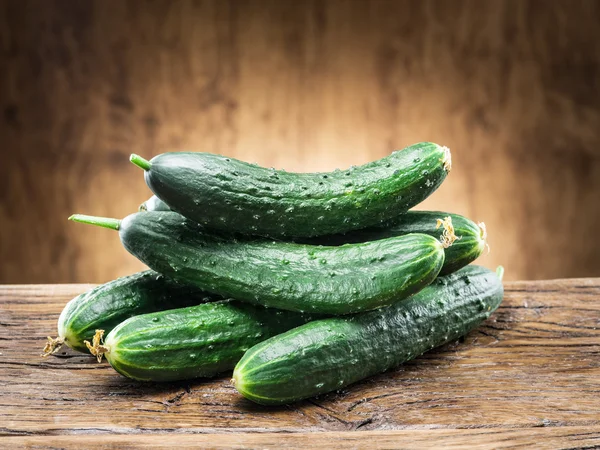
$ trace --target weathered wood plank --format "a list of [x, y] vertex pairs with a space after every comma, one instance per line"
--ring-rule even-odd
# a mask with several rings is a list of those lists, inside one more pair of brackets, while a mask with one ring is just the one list
[[5, 437], [2, 442], [11, 448], [62, 448], [66, 449], [147, 448], [171, 448], [239, 449], [250, 448], [273, 449], [287, 448], [348, 449], [368, 448], [373, 449], [408, 448], [442, 448], [446, 449], [465, 448], [473, 450], [495, 448], [532, 448], [539, 449], [574, 448], [595, 448], [600, 446], [600, 431], [591, 430], [585, 427], [553, 427], [547, 428], [520, 429], [516, 428], [452, 429], [438, 429], [391, 431], [339, 432], [312, 433], [308, 436], [304, 433], [262, 433], [152, 434], [109, 435], [43, 436]]
[[[458, 445], [472, 439], [484, 443], [494, 439], [526, 445], [546, 436], [561, 446], [585, 446], [598, 439], [600, 427], [600, 279], [576, 279], [539, 282], [508, 282], [506, 297], [500, 308], [480, 329], [470, 334], [463, 343], [454, 343], [427, 354], [391, 372], [370, 379], [333, 394], [285, 407], [265, 409], [240, 398], [225, 376], [216, 379], [164, 384], [141, 384], [122, 377], [105, 364], [98, 365], [92, 357], [68, 351], [47, 359], [38, 357], [46, 335], [55, 333], [57, 316], [67, 300], [91, 286], [87, 285], [23, 286], [0, 287], [0, 435], [22, 437], [21, 445], [44, 444], [44, 436], [77, 435], [77, 443], [92, 443], [94, 434], [112, 435], [105, 445], [165, 445], [160, 435], [171, 432], [183, 445], [209, 438], [181, 436], [190, 433], [238, 433], [230, 438], [221, 437], [209, 442], [216, 448], [225, 444], [255, 446], [297, 445], [302, 439], [288, 433], [331, 431], [346, 446], [353, 445], [354, 436], [343, 432], [356, 430], [385, 432], [372, 445], [386, 448], [395, 439], [426, 439], [433, 429], [444, 445]], [[286, 432], [285, 439], [279, 435], [241, 435], [240, 433]], [[316, 434], [310, 444], [326, 446], [326, 438]], [[69, 437], [59, 438], [57, 446], [70, 445]], [[136, 433], [136, 438], [122, 436]], [[388, 433], [400, 429], [400, 434]]]

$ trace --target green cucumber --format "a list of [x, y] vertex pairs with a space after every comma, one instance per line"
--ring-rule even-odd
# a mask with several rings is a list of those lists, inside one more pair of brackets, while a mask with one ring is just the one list
[[211, 229], [237, 233], [276, 237], [308, 237], [345, 232], [376, 225], [396, 217], [421, 202], [440, 186], [451, 167], [450, 151], [446, 148], [433, 143], [419, 143], [363, 166], [329, 173], [294, 173], [265, 168], [223, 156], [206, 153], [165, 153], [147, 161], [136, 154], [131, 156], [131, 162], [145, 170], [145, 180], [152, 191], [175, 211]]
[[96, 287], [72, 299], [64, 308], [58, 320], [58, 338], [48, 338], [48, 343], [44, 351], [44, 355], [56, 353], [62, 344], [66, 344], [75, 350], [83, 352], [88, 351], [84, 341], [92, 339], [96, 329], [112, 330], [117, 325], [130, 317], [141, 314], [173, 308], [195, 305], [205, 302], [218, 300], [223, 298], [173, 281], [155, 272], [148, 270], [124, 277], [118, 279]]
[[378, 240], [413, 233], [427, 234], [434, 237], [441, 237], [443, 231], [440, 227], [440, 219], [450, 218], [456, 238], [451, 246], [447, 247], [445, 251], [445, 260], [440, 275], [444, 275], [454, 272], [476, 260], [483, 252], [487, 245], [486, 240], [487, 234], [484, 222], [476, 223], [461, 215], [437, 211], [410, 211], [384, 226], [358, 230], [341, 235], [324, 236], [303, 241], [307, 243], [326, 245], [341, 245], [351, 243], [357, 243]]
[[[443, 231], [440, 228], [438, 220], [450, 217], [457, 240], [445, 250], [445, 260], [440, 275], [445, 275], [454, 272], [476, 260], [488, 246], [486, 240], [488, 236], [484, 222], [475, 223], [462, 215], [439, 211], [409, 211], [389, 223], [381, 226], [351, 231], [345, 234], [322, 236], [312, 238], [296, 239], [295, 242], [305, 243], [315, 245], [337, 246], [350, 243], [358, 243], [417, 233], [427, 234], [434, 237], [439, 237]], [[156, 196], [152, 197], [140, 206], [141, 211], [170, 211], [169, 207]]]
[[326, 247], [276, 241], [249, 239], [238, 240], [209, 234], [199, 225], [173, 212], [145, 212], [131, 215], [122, 220], [75, 215], [72, 220], [118, 230], [122, 243], [127, 250], [151, 268], [176, 280], [228, 297], [273, 308], [328, 314], [345, 314], [383, 307], [415, 293], [433, 281], [441, 269], [444, 259], [444, 246], [433, 237], [422, 234], [411, 234], [372, 242], [334, 247]]
[[413, 296], [388, 308], [347, 317], [328, 318], [312, 322], [265, 341], [248, 350], [235, 368], [232, 381], [242, 395], [255, 402], [267, 405], [285, 404], [332, 391], [392, 368], [433, 348], [457, 339], [473, 329], [490, 316], [502, 301], [503, 291], [501, 280], [492, 272], [479, 266], [468, 266], [453, 274], [439, 278], [432, 284]]
[[139, 211], [169, 211], [171, 210], [167, 204], [154, 195], [144, 202], [139, 206]]
[[310, 321], [310, 316], [286, 311], [273, 310], [228, 300], [191, 307], [164, 311], [136, 316], [121, 323], [108, 334], [105, 341], [101, 344], [102, 329], [96, 335], [91, 350], [101, 361], [103, 354], [115, 370], [123, 375], [136, 380], [163, 382], [213, 376], [233, 368], [248, 348], [268, 338]]

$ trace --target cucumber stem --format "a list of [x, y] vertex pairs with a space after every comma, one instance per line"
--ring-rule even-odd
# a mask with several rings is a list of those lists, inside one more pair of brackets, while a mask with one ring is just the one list
[[79, 223], [94, 225], [118, 231], [120, 227], [121, 220], [112, 218], [108, 218], [91, 216], [78, 214], [74, 214], [67, 219]]
[[101, 343], [105, 330], [97, 329], [93, 337], [92, 343], [86, 340], [84, 342], [86, 346], [89, 350], [92, 355], [96, 356], [98, 362], [100, 363], [104, 354], [109, 352], [109, 348], [103, 345]]
[[131, 154], [130, 157], [130, 162], [146, 171], [151, 169], [152, 165], [149, 161], [136, 154]]
[[496, 270], [496, 273], [501, 282], [502, 281], [504, 273], [504, 269], [503, 266], [498, 266]]

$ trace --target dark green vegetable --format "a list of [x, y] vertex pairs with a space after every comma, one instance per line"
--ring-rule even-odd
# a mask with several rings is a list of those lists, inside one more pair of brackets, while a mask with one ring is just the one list
[[329, 318], [312, 322], [265, 341], [248, 350], [235, 368], [232, 380], [237, 390], [248, 399], [264, 405], [284, 404], [332, 391], [396, 366], [433, 348], [461, 337], [476, 327], [494, 311], [502, 301], [503, 291], [501, 280], [492, 272], [479, 266], [468, 266], [453, 274], [439, 278], [432, 284], [413, 296], [388, 308], [347, 317]]
[[171, 210], [167, 204], [154, 195], [139, 206], [139, 211], [169, 211]]
[[[358, 230], [351, 231], [345, 234], [330, 235], [294, 240], [298, 242], [314, 245], [337, 246], [352, 243], [358, 243], [372, 241], [414, 233], [427, 234], [434, 237], [440, 237], [444, 231], [440, 227], [439, 219], [450, 217], [456, 238], [452, 245], [445, 249], [445, 260], [440, 275], [445, 275], [454, 272], [476, 260], [483, 252], [487, 246], [487, 232], [484, 222], [476, 223], [461, 215], [438, 211], [409, 211], [385, 225]], [[139, 210], [148, 211], [169, 211], [170, 207], [153, 195], [149, 200], [142, 204]]]
[[341, 245], [349, 243], [357, 243], [377, 240], [414, 233], [421, 233], [436, 237], [441, 237], [444, 230], [440, 225], [440, 219], [446, 219], [450, 217], [456, 239], [445, 251], [445, 260], [440, 275], [444, 275], [454, 272], [476, 260], [483, 252], [487, 245], [486, 240], [487, 235], [485, 225], [481, 223], [477, 224], [465, 217], [460, 215], [437, 211], [409, 211], [385, 226], [353, 231], [342, 235], [325, 236], [304, 240], [308, 243], [326, 245]]
[[75, 215], [72, 220], [119, 230], [121, 241], [127, 250], [151, 268], [172, 278], [224, 296], [273, 308], [328, 314], [344, 314], [378, 308], [400, 300], [418, 291], [433, 281], [443, 265], [444, 249], [441, 243], [433, 237], [421, 234], [413, 234], [360, 244], [351, 244], [338, 247], [327, 247], [261, 240], [239, 240], [223, 238], [203, 232], [202, 227], [174, 212], [145, 212], [131, 215], [122, 220]]
[[206, 153], [165, 153], [147, 161], [136, 155], [131, 155], [131, 161], [146, 171], [145, 178], [149, 188], [173, 210], [211, 229], [237, 233], [276, 237], [307, 237], [339, 233], [376, 225], [396, 217], [424, 200], [442, 183], [451, 167], [450, 153], [448, 149], [433, 143], [418, 143], [374, 162], [346, 170], [327, 173], [293, 173], [265, 168], [222, 156]]
[[58, 339], [49, 338], [47, 346], [44, 350], [44, 354], [50, 354], [56, 352], [63, 343], [78, 351], [88, 352], [84, 340], [91, 340], [96, 329], [112, 330], [116, 325], [133, 316], [173, 308], [179, 308], [222, 299], [222, 297], [202, 291], [197, 288], [175, 282], [155, 272], [149, 270], [120, 278], [94, 288], [74, 298], [67, 303], [58, 320]]
[[292, 312], [268, 309], [232, 301], [226, 300], [218, 302], [191, 307], [135, 316], [123, 322], [111, 331], [102, 345], [101, 338], [103, 334], [99, 329], [90, 350], [100, 359], [104, 355], [115, 370], [127, 377], [145, 381], [170, 381], [212, 376], [233, 368], [248, 348], [268, 338], [310, 321], [310, 316]]

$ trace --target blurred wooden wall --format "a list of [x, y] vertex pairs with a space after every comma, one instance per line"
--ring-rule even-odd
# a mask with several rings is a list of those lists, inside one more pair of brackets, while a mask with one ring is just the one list
[[600, 2], [592, 1], [147, 1], [4, 1], [0, 1], [0, 283], [100, 282], [141, 269], [141, 265], [122, 248], [115, 232], [66, 222], [72, 212], [124, 217], [149, 195], [140, 171], [127, 162], [131, 151], [149, 157], [165, 151], [186, 149], [220, 153], [269, 166], [300, 171], [328, 170], [374, 160], [416, 141], [431, 140], [452, 148], [454, 167], [444, 186], [421, 207], [451, 210], [488, 223], [491, 253], [480, 260], [486, 266], [505, 265], [508, 280], [600, 275], [600, 79]]

